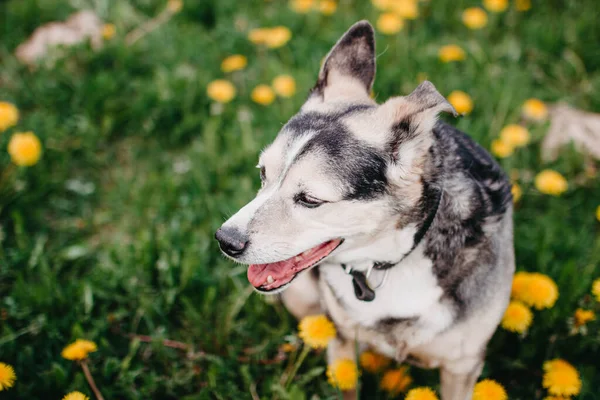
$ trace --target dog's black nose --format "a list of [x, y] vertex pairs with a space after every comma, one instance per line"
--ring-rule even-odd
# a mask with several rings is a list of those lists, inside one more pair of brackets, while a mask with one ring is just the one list
[[215, 238], [218, 240], [220, 248], [223, 252], [232, 257], [236, 257], [241, 255], [247, 247], [248, 242], [248, 238], [238, 230], [234, 228], [228, 228], [222, 227], [216, 231]]

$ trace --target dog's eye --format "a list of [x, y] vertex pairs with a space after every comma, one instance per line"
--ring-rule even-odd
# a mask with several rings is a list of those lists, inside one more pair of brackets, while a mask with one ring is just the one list
[[315, 208], [325, 203], [325, 201], [320, 200], [310, 196], [303, 192], [302, 192], [295, 195], [294, 200], [296, 203], [301, 205], [307, 208]]

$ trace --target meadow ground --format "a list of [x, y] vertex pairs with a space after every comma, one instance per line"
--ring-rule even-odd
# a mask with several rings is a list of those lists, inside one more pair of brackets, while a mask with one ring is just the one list
[[[326, 382], [323, 352], [312, 352], [286, 389], [280, 378], [297, 352], [285, 353], [280, 345], [297, 342], [297, 324], [281, 305], [270, 303], [250, 290], [244, 268], [221, 257], [212, 235], [224, 219], [252, 198], [259, 185], [256, 155], [301, 104], [315, 80], [320, 61], [334, 42], [352, 23], [365, 18], [375, 23], [382, 12], [370, 1], [340, 0], [336, 8], [295, 12], [287, 1], [187, 0], [170, 20], [129, 45], [125, 35], [166, 8], [164, 0], [7, 0], [0, 2], [0, 100], [19, 107], [19, 123], [0, 134], [0, 149], [7, 149], [15, 131], [34, 131], [44, 149], [36, 165], [19, 168], [6, 150], [0, 151], [0, 362], [12, 365], [18, 378], [12, 387], [0, 393], [2, 399], [58, 399], [74, 389], [93, 397], [79, 364], [60, 357], [63, 347], [78, 338], [93, 340], [98, 346], [87, 363], [105, 399], [301, 399], [336, 398], [336, 391]], [[529, 129], [530, 141], [500, 161], [522, 190], [515, 214], [515, 242], [518, 270], [546, 273], [558, 284], [559, 297], [552, 307], [533, 311], [533, 323], [523, 335], [499, 328], [491, 343], [483, 375], [503, 384], [511, 399], [543, 399], [547, 394], [542, 385], [544, 361], [560, 358], [572, 364], [582, 379], [580, 399], [595, 399], [600, 387], [600, 318], [574, 329], [575, 309], [600, 310], [591, 292], [593, 280], [600, 277], [600, 225], [595, 214], [600, 201], [600, 181], [594, 164], [569, 148], [553, 163], [541, 162], [540, 144], [548, 124], [524, 122], [521, 106], [528, 97], [550, 102], [564, 101], [584, 110], [600, 112], [600, 13], [596, 0], [564, 1], [534, 1], [528, 11], [516, 10], [523, 2], [510, 1], [505, 11], [489, 12], [486, 26], [473, 31], [461, 22], [464, 8], [481, 5], [478, 1], [434, 0], [418, 3], [419, 15], [413, 20], [406, 10], [403, 28], [396, 34], [397, 21], [389, 16], [378, 26], [378, 73], [373, 92], [378, 101], [411, 91], [425, 75], [445, 96], [458, 89], [470, 95], [474, 108], [468, 115], [451, 121], [488, 149], [506, 124], [520, 123]], [[64, 19], [78, 9], [92, 9], [117, 29], [107, 31], [103, 47], [95, 52], [88, 43], [66, 50], [54, 63], [28, 69], [14, 58], [14, 48], [43, 23]], [[253, 101], [250, 93], [257, 84], [269, 84], [281, 73], [294, 77], [296, 92], [264, 106]], [[559, 171], [566, 179], [569, 188], [558, 196], [541, 193], [533, 178], [544, 169]], [[283, 43], [253, 44], [247, 37], [254, 27], [287, 27], [292, 37]], [[207, 97], [207, 86], [216, 79], [228, 79], [236, 88], [235, 98], [221, 105]], [[362, 373], [363, 399], [387, 398], [378, 383], [381, 375]], [[442, 45], [457, 44], [465, 50], [464, 60], [445, 63], [437, 56]], [[240, 71], [223, 73], [220, 62], [231, 54], [245, 55], [248, 64]], [[437, 373], [412, 369], [413, 386], [437, 386]]]

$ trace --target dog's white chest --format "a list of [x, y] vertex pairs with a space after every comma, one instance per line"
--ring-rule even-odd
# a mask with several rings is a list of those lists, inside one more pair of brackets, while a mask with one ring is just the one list
[[[348, 314], [359, 324], [366, 327], [374, 327], [381, 319], [394, 318], [407, 318], [427, 316], [431, 317], [433, 313], [439, 312], [439, 300], [443, 293], [442, 288], [438, 286], [436, 278], [433, 273], [431, 260], [422, 256], [415, 251], [411, 254], [401, 263], [391, 268], [383, 285], [375, 290], [375, 299], [369, 302], [357, 300], [352, 283], [352, 276], [348, 275], [340, 265], [322, 265], [321, 273], [334, 294]], [[375, 285], [383, 279], [385, 271], [373, 271], [370, 281]]]

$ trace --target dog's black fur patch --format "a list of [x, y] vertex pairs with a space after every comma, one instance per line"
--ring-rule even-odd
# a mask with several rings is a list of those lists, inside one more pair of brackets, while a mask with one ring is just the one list
[[378, 332], [388, 333], [389, 332], [396, 329], [401, 326], [406, 328], [411, 326], [418, 321], [418, 317], [396, 318], [398, 317], [387, 317], [389, 318], [384, 318], [377, 321], [375, 325]]
[[[433, 128], [435, 158], [440, 161], [434, 169], [437, 176], [429, 183], [436, 188], [453, 178], [448, 174], [463, 174], [465, 178], [461, 182], [465, 187], [460, 189], [470, 193], [468, 215], [459, 215], [454, 209], [454, 196], [450, 193], [442, 199], [439, 210], [433, 223], [425, 238], [425, 255], [433, 261], [433, 270], [446, 296], [454, 305], [458, 318], [465, 314], [471, 302], [475, 300], [464, 283], [473, 284], [471, 277], [477, 281], [485, 279], [486, 272], [482, 268], [495, 265], [495, 252], [489, 238], [482, 229], [484, 225], [502, 217], [505, 213], [512, 200], [508, 179], [497, 163], [478, 145], [463, 133], [452, 126], [440, 122]], [[428, 197], [426, 192], [424, 198]]]
[[324, 114], [313, 112], [302, 113], [295, 116], [286, 124], [285, 131], [299, 137], [310, 132], [315, 133], [298, 154], [296, 160], [311, 152], [321, 152], [325, 154], [329, 168], [337, 175], [345, 187], [344, 200], [370, 200], [378, 197], [386, 193], [387, 185], [387, 157], [383, 152], [356, 138], [348, 131], [342, 121], [343, 117], [370, 109], [373, 106], [363, 105], [354, 105], [336, 114]]

